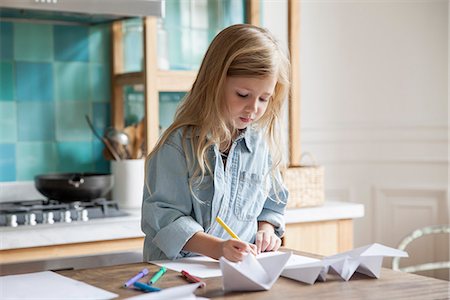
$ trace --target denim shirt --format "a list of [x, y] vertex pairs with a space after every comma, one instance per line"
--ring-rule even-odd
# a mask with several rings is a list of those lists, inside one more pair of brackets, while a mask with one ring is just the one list
[[[247, 128], [232, 144], [228, 155], [227, 162], [224, 166], [218, 147], [213, 145], [206, 153], [212, 164], [214, 174], [205, 176], [199, 185], [200, 177], [193, 179], [192, 192], [189, 183], [193, 173], [188, 167], [183, 145], [182, 128], [174, 131], [159, 150], [147, 161], [146, 182], [151, 192], [144, 186], [141, 227], [145, 235], [144, 260], [174, 259], [195, 254], [181, 250], [187, 241], [196, 233], [201, 231], [226, 240], [232, 237], [214, 220], [219, 215], [243, 241], [254, 243], [259, 221], [266, 221], [274, 225], [276, 234], [281, 237], [285, 230], [284, 214], [288, 193], [284, 185], [274, 189], [271, 183], [269, 149], [262, 134], [251, 128]], [[185, 142], [190, 150], [190, 138], [188, 133]], [[275, 194], [277, 190], [278, 200]]]

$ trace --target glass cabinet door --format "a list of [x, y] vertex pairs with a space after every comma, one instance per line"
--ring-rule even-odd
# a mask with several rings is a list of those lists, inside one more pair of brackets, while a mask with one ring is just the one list
[[123, 88], [124, 110], [124, 128], [131, 125], [136, 124], [143, 120], [145, 115], [145, 106], [144, 87], [141, 83], [136, 85], [125, 85]]
[[143, 69], [143, 23], [142, 19], [138, 18], [131, 19], [123, 20], [122, 26], [123, 50], [123, 73], [136, 72], [141, 72]]
[[161, 92], [159, 95], [159, 134], [161, 135], [171, 124], [173, 122], [176, 110], [186, 93], [182, 92]]
[[158, 65], [160, 69], [183, 70], [194, 70], [198, 69], [209, 44], [217, 33], [224, 28], [233, 24], [241, 23], [245, 23], [245, 0], [197, 0], [193, 1], [183, 0], [172, 0], [165, 2], [165, 8], [166, 14], [164, 18], [160, 19], [158, 26]]

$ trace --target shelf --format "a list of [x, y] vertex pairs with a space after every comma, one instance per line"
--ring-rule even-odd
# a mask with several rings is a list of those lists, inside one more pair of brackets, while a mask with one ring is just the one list
[[182, 71], [170, 70], [166, 71], [161, 70], [157, 72], [157, 90], [160, 92], [182, 92], [191, 90], [192, 85], [195, 80], [198, 71]]
[[[183, 92], [191, 90], [192, 85], [195, 80], [197, 72], [195, 71], [166, 70], [158, 70], [156, 76], [156, 88], [158, 92]], [[114, 75], [114, 79], [115, 85], [123, 86], [126, 85], [144, 84], [145, 78], [143, 72], [132, 72], [128, 73], [118, 74]]]
[[114, 75], [114, 81], [116, 85], [121, 85], [119, 86], [128, 85], [143, 84], [144, 82], [144, 73], [142, 72], [132, 72], [128, 73], [118, 74]]

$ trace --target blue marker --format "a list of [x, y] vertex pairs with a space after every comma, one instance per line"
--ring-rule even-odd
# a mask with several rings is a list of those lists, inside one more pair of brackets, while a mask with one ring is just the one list
[[160, 291], [160, 289], [152, 286], [150, 286], [144, 283], [139, 282], [135, 282], [133, 285], [139, 289], [144, 291], [147, 292], [156, 292]]

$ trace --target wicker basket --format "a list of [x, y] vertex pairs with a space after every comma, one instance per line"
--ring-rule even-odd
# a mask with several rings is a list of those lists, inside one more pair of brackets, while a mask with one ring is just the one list
[[[287, 208], [297, 208], [323, 205], [324, 199], [324, 169], [322, 166], [318, 166], [313, 156], [309, 153], [304, 153], [301, 158], [299, 166], [292, 166], [283, 172], [283, 179], [289, 191], [289, 197], [287, 205]], [[307, 156], [312, 160], [312, 164], [308, 165], [302, 164]]]

